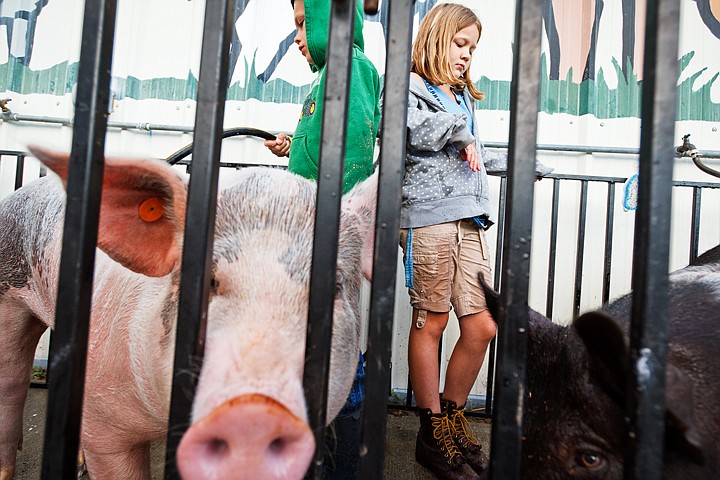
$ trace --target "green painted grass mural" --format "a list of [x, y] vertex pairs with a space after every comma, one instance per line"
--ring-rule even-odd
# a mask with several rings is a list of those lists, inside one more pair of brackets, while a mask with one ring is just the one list
[[[619, 64], [613, 59], [615, 74], [619, 80], [617, 88], [610, 88], [605, 79], [605, 74], [601, 69], [595, 80], [586, 80], [579, 84], [571, 81], [572, 72], [563, 80], [549, 80], [546, 57], [542, 55], [541, 64], [540, 111], [550, 114], [563, 113], [578, 116], [589, 114], [601, 119], [639, 117], [642, 83], [634, 74], [626, 79]], [[71, 92], [77, 81], [77, 63], [63, 62], [48, 69], [35, 71], [12, 58], [7, 63], [0, 65], [0, 91], [28, 94], [64, 95]], [[189, 71], [185, 79], [167, 77], [141, 80], [135, 77], [113, 77], [112, 86], [117, 99], [130, 98], [138, 100], [155, 99], [174, 101], [195, 100], [198, 79]], [[228, 88], [227, 100], [242, 101], [254, 99], [264, 102], [301, 104], [311, 85], [297, 86], [278, 78], [265, 83], [257, 78], [254, 59], [249, 65], [245, 63], [245, 77]], [[690, 76], [678, 85], [678, 120], [720, 121], [720, 104], [711, 100], [710, 89], [718, 79], [719, 73], [697, 90], [692, 89], [693, 82], [703, 73], [704, 69]], [[486, 96], [485, 100], [477, 103], [477, 108], [485, 110], [509, 110], [511, 82], [481, 77], [475, 84]], [[678, 61], [681, 72], [687, 67], [695, 52], [689, 52]]]

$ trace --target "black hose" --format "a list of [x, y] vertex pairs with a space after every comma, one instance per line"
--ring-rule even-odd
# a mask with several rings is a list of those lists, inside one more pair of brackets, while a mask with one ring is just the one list
[[691, 157], [693, 162], [699, 169], [708, 174], [715, 177], [720, 178], [720, 171], [715, 170], [702, 162], [700, 160], [698, 155], [692, 155]]
[[[242, 135], [249, 136], [253, 136], [269, 140], [275, 139], [276, 135], [260, 129], [244, 127], [240, 127], [236, 128], [232, 128], [223, 130], [222, 135], [223, 139], [230, 137]], [[171, 165], [174, 165], [192, 153], [193, 143], [190, 143], [172, 154], [164, 160]]]

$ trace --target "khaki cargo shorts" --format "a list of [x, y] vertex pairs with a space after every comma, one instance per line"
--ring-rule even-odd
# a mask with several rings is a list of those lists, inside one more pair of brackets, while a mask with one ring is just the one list
[[[471, 218], [437, 225], [412, 229], [412, 258], [413, 288], [408, 289], [413, 309], [442, 313], [449, 312], [452, 305], [458, 317], [482, 312], [487, 309], [484, 292], [478, 279], [480, 273], [488, 284], [492, 284], [492, 279], [487, 242], [484, 232]], [[405, 254], [404, 262], [407, 266], [407, 247], [408, 229], [400, 229], [399, 242]]]

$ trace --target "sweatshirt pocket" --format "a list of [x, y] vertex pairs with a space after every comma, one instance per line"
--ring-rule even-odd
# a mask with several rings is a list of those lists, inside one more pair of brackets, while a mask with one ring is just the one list
[[309, 142], [305, 133], [294, 135], [292, 140], [288, 165], [288, 170], [293, 173], [298, 174], [306, 178], [317, 180], [318, 176], [318, 170], [317, 159], [311, 156], [307, 143]]

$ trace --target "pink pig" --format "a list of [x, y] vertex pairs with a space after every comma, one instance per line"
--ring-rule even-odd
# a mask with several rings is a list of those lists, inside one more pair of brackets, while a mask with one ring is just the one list
[[[237, 182], [219, 192], [213, 256], [213, 289], [209, 303], [206, 351], [192, 413], [192, 422], [178, 449], [178, 465], [184, 479], [230, 478], [301, 479], [309, 464], [316, 445], [307, 421], [302, 382], [316, 191], [314, 183], [278, 169], [249, 168], [239, 173]], [[150, 479], [149, 443], [166, 435], [169, 404], [187, 187], [173, 169], [159, 161], [106, 158], [89, 341], [81, 440], [91, 479]], [[53, 327], [65, 199], [62, 183], [48, 176], [32, 183], [0, 201], [0, 468], [0, 480], [13, 478], [16, 450], [22, 447], [22, 416], [35, 347], [46, 327]], [[327, 414], [328, 422], [338, 414], [349, 392], [355, 372], [359, 343], [359, 293], [362, 271], [370, 278], [377, 183], [374, 176], [343, 197]], [[68, 156], [32, 147], [32, 153], [66, 182]], [[142, 207], [149, 198], [154, 215], [146, 216]]]

